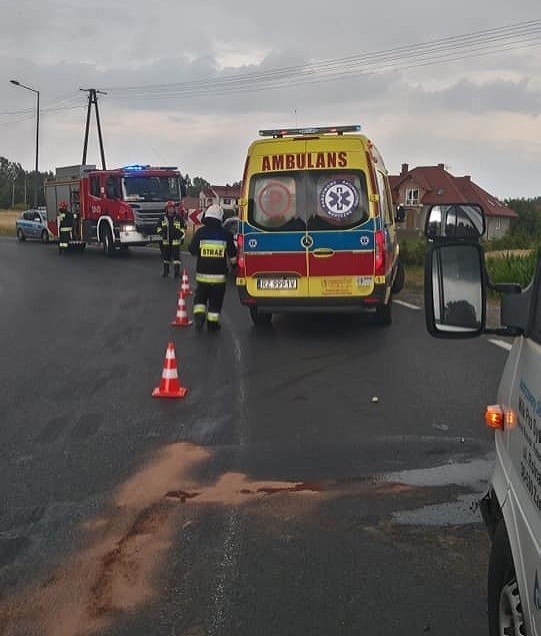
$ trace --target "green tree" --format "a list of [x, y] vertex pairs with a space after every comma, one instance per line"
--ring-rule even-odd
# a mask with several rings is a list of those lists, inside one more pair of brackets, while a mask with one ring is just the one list
[[511, 228], [511, 237], [518, 239], [523, 239], [528, 243], [539, 243], [541, 240], [541, 197], [526, 199], [527, 198], [514, 199], [508, 199], [505, 201], [506, 205], [518, 213], [520, 218], [513, 222]]
[[194, 177], [192, 180], [187, 174], [185, 178], [189, 179], [189, 183], [187, 180], [187, 190], [188, 196], [194, 197], [198, 197], [201, 191], [210, 186], [211, 184], [207, 181], [201, 177]]
[[[20, 207], [26, 205], [32, 205], [35, 182], [35, 175], [34, 171], [25, 171], [19, 163], [13, 162], [5, 157], [0, 156], [0, 208]], [[44, 180], [52, 177], [52, 172], [40, 172], [38, 176], [38, 205], [44, 205], [45, 201], [43, 189], [43, 184]]]

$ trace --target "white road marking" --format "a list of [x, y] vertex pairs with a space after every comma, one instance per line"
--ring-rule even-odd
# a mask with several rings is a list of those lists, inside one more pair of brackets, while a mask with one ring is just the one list
[[[239, 574], [239, 563], [243, 533], [240, 511], [236, 506], [231, 506], [228, 511], [225, 520], [224, 542], [222, 559], [218, 566], [215, 588], [212, 595], [212, 614], [209, 618], [207, 634], [211, 636], [222, 636], [229, 633], [229, 627], [231, 623], [232, 604], [231, 599]], [[244, 364], [241, 343], [230, 322], [222, 313], [222, 322], [227, 324], [231, 337], [234, 353], [238, 391], [238, 418], [237, 422], [238, 446], [238, 453], [242, 453], [243, 449], [248, 441], [248, 429], [247, 392], [243, 370]]]
[[393, 300], [394, 303], [399, 304], [410, 309], [415, 310], [419, 310], [422, 308], [418, 306], [401, 300]]
[[501, 340], [495, 339], [489, 339], [490, 342], [508, 351], [512, 349], [512, 344]]

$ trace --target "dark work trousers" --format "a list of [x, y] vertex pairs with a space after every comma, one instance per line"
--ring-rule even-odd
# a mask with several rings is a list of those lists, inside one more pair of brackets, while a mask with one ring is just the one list
[[164, 263], [175, 264], [180, 264], [180, 245], [172, 245], [166, 242], [161, 243], [161, 248], [162, 258]]
[[[221, 309], [223, 304], [226, 288], [226, 283], [206, 283], [198, 282], [194, 297], [194, 315], [198, 313], [207, 314], [207, 320], [210, 322], [219, 322]], [[206, 310], [208, 304], [208, 314]]]

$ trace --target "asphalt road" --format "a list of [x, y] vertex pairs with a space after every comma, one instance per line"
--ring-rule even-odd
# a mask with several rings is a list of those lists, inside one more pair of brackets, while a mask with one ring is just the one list
[[[446, 635], [486, 633], [485, 588], [488, 542], [476, 502], [485, 490], [492, 466], [492, 438], [481, 422], [484, 406], [493, 401], [506, 352], [485, 338], [460, 342], [433, 341], [425, 332], [422, 311], [396, 304], [391, 328], [374, 326], [371, 316], [281, 316], [270, 329], [255, 330], [232, 285], [226, 297], [222, 331], [215, 335], [169, 325], [177, 310], [177, 282], [160, 278], [159, 252], [142, 248], [110, 261], [97, 250], [59, 258], [54, 247], [0, 237], [0, 635], [260, 636]], [[150, 392], [159, 384], [167, 342], [174, 342], [181, 383], [190, 390], [184, 400], [153, 400]], [[185, 257], [193, 281], [193, 259]]]

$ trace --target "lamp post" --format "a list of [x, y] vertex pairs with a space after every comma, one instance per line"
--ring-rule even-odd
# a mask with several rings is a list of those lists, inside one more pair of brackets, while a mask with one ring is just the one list
[[35, 93], [37, 98], [36, 111], [36, 128], [35, 151], [35, 176], [34, 199], [34, 208], [38, 208], [39, 186], [39, 174], [38, 167], [39, 145], [39, 128], [40, 106], [40, 95], [39, 91], [23, 84], [16, 80], [9, 80], [12, 84]]

